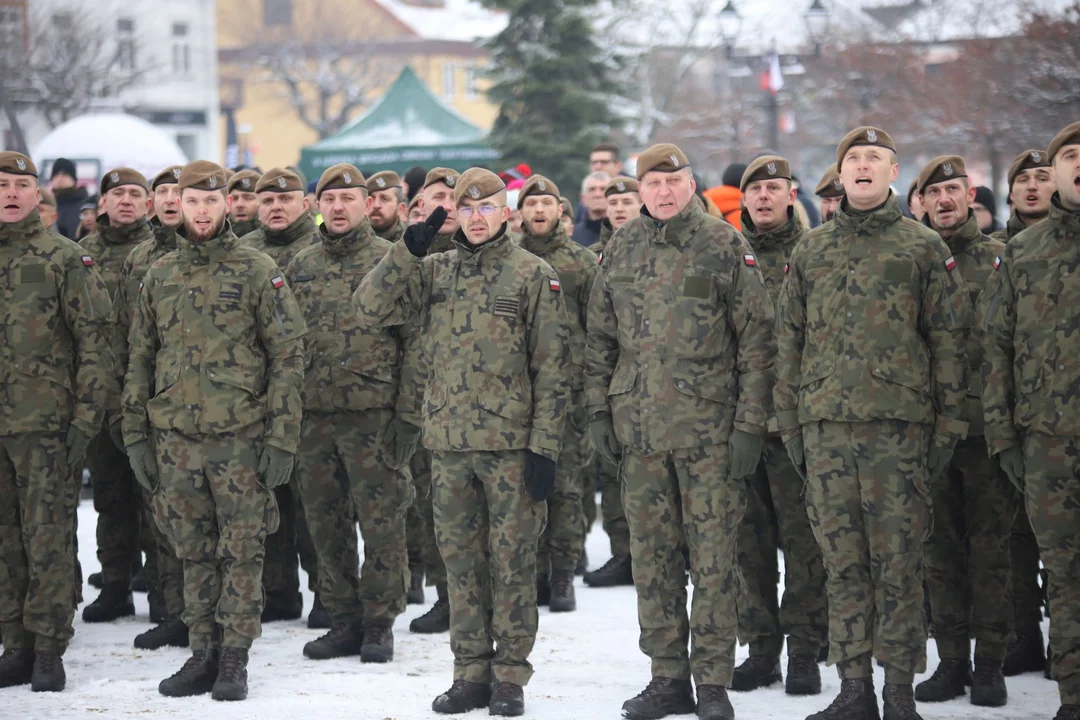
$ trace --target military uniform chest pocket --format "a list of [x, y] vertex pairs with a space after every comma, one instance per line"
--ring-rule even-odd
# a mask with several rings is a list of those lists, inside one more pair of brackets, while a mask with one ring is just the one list
[[11, 289], [13, 293], [13, 299], [17, 302], [21, 300], [36, 302], [56, 300], [57, 291], [54, 273], [48, 263], [38, 262], [23, 262], [11, 275]]
[[[679, 311], [688, 313], [705, 312], [713, 312], [723, 304], [723, 298], [731, 282], [731, 276], [698, 268], [688, 268], [684, 274], [681, 281], [674, 283], [674, 288]], [[751, 267], [746, 270], [752, 271]]]
[[218, 305], [235, 306], [239, 306], [246, 298], [247, 293], [245, 285], [242, 281], [223, 281], [216, 283], [213, 292], [213, 302]]
[[519, 295], [496, 291], [492, 296], [489, 309], [493, 315], [515, 321], [521, 318], [522, 311], [524, 304]]
[[912, 280], [914, 273], [914, 263], [909, 260], [896, 258], [884, 260], [882, 271], [882, 277], [886, 283], [908, 283]]

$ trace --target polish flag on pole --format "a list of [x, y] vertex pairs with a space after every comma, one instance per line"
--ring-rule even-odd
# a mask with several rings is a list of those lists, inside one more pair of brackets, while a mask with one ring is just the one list
[[783, 88], [784, 84], [783, 76], [781, 70], [779, 56], [776, 52], [773, 52], [770, 59], [770, 64], [768, 76], [768, 84], [767, 89], [775, 95]]

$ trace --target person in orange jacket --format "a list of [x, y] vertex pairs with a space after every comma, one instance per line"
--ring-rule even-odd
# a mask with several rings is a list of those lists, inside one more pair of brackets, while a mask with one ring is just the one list
[[703, 195], [715, 205], [723, 215], [724, 219], [736, 228], [741, 231], [742, 194], [739, 188], [742, 176], [746, 169], [746, 165], [741, 163], [732, 163], [725, 170], [722, 177], [722, 185], [714, 187], [704, 191]]

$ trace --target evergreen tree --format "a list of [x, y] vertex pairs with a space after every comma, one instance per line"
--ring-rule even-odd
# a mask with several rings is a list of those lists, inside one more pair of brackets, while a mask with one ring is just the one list
[[508, 27], [485, 45], [491, 54], [493, 86], [487, 91], [490, 99], [500, 107], [490, 135], [490, 143], [510, 165], [527, 161], [534, 172], [546, 175], [558, 184], [563, 194], [576, 200], [580, 183], [589, 170], [588, 155], [594, 146], [609, 137], [618, 120], [610, 107], [620, 90], [614, 78], [619, 61], [610, 51], [600, 47], [584, 9], [594, 5], [596, 0], [486, 0], [487, 5], [509, 11]]

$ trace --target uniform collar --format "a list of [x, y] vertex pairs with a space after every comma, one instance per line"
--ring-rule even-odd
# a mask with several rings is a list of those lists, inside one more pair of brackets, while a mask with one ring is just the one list
[[189, 262], [199, 260], [213, 260], [224, 254], [229, 254], [238, 246], [238, 239], [232, 231], [227, 220], [221, 231], [214, 238], [202, 243], [193, 243], [186, 238], [186, 232], [182, 227], [176, 234], [177, 247], [182, 258]]
[[[973, 210], [969, 209], [968, 217], [949, 238], [941, 237], [953, 255], [962, 254], [970, 245], [983, 237], [983, 233], [979, 227], [978, 222]], [[922, 223], [927, 227], [933, 230], [928, 213], [923, 218]]]
[[866, 212], [857, 211], [850, 208], [846, 196], [837, 209], [834, 219], [834, 223], [838, 229], [846, 231], [875, 231], [883, 229], [897, 222], [903, 218], [896, 195], [890, 190], [888, 198], [878, 207]]
[[254, 219], [255, 220], [235, 221], [230, 221], [233, 231], [238, 237], [242, 237], [247, 234], [256, 230], [260, 227], [258, 220]]
[[393, 242], [397, 240], [403, 236], [406, 225], [400, 218], [396, 222], [385, 230], [380, 232], [375, 230], [374, 234], [378, 237]]
[[106, 245], [121, 245], [145, 239], [148, 228], [148, 222], [146, 218], [141, 218], [135, 222], [127, 225], [119, 226], [112, 225], [107, 215], [103, 214], [97, 218], [96, 231]]
[[368, 220], [365, 216], [356, 227], [342, 235], [334, 235], [330, 233], [324, 221], [319, 227], [319, 234], [326, 253], [334, 257], [340, 257], [367, 246], [376, 236]]
[[789, 206], [787, 210], [788, 220], [779, 228], [769, 231], [759, 232], [754, 224], [748, 211], [744, 209], [741, 215], [742, 232], [753, 249], [758, 252], [791, 245], [795, 243], [804, 231], [804, 227], [799, 217], [794, 211], [793, 206]]
[[647, 208], [643, 206], [641, 214], [641, 220], [646, 230], [646, 236], [652, 243], [682, 247], [685, 241], [697, 228], [705, 214], [700, 205], [691, 198], [686, 207], [675, 216], [665, 221], [658, 221], [652, 218]]
[[305, 212], [296, 220], [281, 231], [274, 231], [262, 226], [266, 241], [269, 245], [287, 246], [303, 238], [308, 237], [316, 230], [314, 219], [309, 213]]
[[177, 227], [169, 227], [162, 225], [159, 219], [155, 218], [150, 221], [150, 227], [153, 232], [156, 245], [160, 248], [168, 250], [174, 250], [177, 246]]
[[490, 262], [507, 254], [513, 247], [510, 236], [507, 231], [508, 225], [504, 222], [495, 237], [479, 245], [473, 245], [469, 243], [463, 230], [459, 229], [454, 236], [454, 243], [457, 250], [459, 259], [464, 263], [480, 265], [486, 262]]
[[22, 239], [46, 230], [40, 218], [38, 211], [35, 206], [31, 211], [26, 218], [16, 222], [8, 223], [0, 223], [0, 241], [10, 242]]
[[557, 220], [551, 232], [544, 235], [533, 235], [524, 231], [521, 236], [521, 246], [526, 250], [534, 254], [547, 254], [561, 247], [566, 244], [567, 240], [565, 233], [561, 226], [561, 220]]
[[1080, 211], [1075, 212], [1067, 210], [1061, 205], [1059, 196], [1056, 191], [1052, 197], [1048, 219], [1052, 226], [1064, 233], [1073, 235], [1080, 234]]
[[1010, 239], [1023, 230], [1039, 222], [1044, 218], [1036, 219], [1032, 218], [1028, 218], [1015, 209], [1013, 209], [1007, 222], [1006, 227], [1006, 237]]

